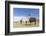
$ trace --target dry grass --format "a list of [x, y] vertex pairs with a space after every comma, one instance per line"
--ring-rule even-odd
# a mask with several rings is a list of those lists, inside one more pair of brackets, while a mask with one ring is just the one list
[[34, 22], [30, 23], [31, 22], [27, 22], [27, 25], [25, 22], [19, 23], [21, 22], [14, 22], [13, 25], [14, 28], [23, 28], [28, 27], [26, 28], [31, 27], [38, 27], [39, 25], [39, 23], [37, 21], [35, 26]]

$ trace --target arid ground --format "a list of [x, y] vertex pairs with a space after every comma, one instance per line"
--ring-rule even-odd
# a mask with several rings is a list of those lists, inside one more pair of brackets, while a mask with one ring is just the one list
[[30, 23], [31, 22], [24, 23], [26, 22], [19, 23], [21, 22], [14, 22], [13, 25], [14, 28], [23, 28], [28, 27], [26, 28], [31, 27], [38, 27], [39, 25], [38, 21], [37, 20], [35, 25], [34, 22]]

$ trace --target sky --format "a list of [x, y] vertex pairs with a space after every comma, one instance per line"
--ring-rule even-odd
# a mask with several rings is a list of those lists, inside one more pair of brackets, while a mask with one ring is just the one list
[[13, 8], [13, 16], [26, 16], [31, 15], [29, 16], [39, 17], [39, 9], [31, 8]]

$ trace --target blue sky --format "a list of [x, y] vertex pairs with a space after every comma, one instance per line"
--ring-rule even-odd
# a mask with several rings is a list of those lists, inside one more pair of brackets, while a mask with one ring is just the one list
[[30, 15], [35, 17], [39, 17], [39, 9], [32, 8], [34, 9], [30, 8], [13, 8], [13, 16], [28, 16], [30, 13]]

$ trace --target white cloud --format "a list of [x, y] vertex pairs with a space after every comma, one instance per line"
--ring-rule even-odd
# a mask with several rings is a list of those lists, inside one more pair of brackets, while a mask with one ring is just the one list
[[[28, 21], [28, 20], [30, 16], [14, 16], [13, 19], [13, 21], [20, 21], [22, 19], [24, 21]], [[35, 18], [38, 19], [38, 17]]]

